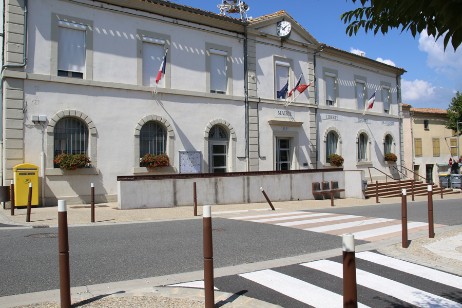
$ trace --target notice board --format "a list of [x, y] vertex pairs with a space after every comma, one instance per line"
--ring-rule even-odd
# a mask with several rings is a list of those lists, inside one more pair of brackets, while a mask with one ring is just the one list
[[202, 155], [203, 154], [199, 151], [180, 151], [179, 154], [179, 172], [182, 173], [201, 173]]

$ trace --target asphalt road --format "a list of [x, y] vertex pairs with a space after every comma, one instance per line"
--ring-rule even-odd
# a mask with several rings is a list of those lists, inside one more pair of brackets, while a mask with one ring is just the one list
[[[303, 308], [308, 307], [310, 302], [318, 302], [315, 306], [328, 307], [327, 300], [342, 301], [343, 289], [343, 279], [319, 270], [303, 266], [298, 264], [274, 268], [265, 272], [273, 278], [269, 284], [263, 285], [244, 277], [249, 274], [220, 277], [215, 279], [215, 287], [222, 291], [255, 298], [284, 307]], [[460, 307], [462, 303], [462, 294], [461, 290], [449, 285], [439, 283], [426, 278], [392, 268], [383, 266], [372, 262], [356, 258], [356, 268], [374, 276], [368, 280], [362, 276], [357, 286], [358, 302], [365, 305], [376, 308], [401, 307]], [[343, 257], [339, 256], [327, 259], [341, 266]], [[389, 284], [383, 283], [379, 285], [370, 280], [389, 280]], [[452, 303], [439, 302], [446, 299], [452, 301]], [[405, 292], [415, 292], [409, 297]], [[404, 300], [412, 298], [411, 303]], [[405, 290], [408, 288], [415, 288], [411, 291]], [[284, 279], [282, 284], [277, 280]], [[418, 296], [424, 292], [427, 293], [423, 296]], [[317, 287], [316, 291], [313, 291], [313, 286]], [[302, 292], [296, 292], [301, 288]]]
[[[77, 286], [135, 279], [201, 270], [203, 269], [202, 241], [202, 220], [195, 220], [126, 224], [110, 226], [69, 227], [70, 258], [71, 264], [71, 286]], [[214, 267], [221, 267], [263, 261], [337, 248], [342, 243], [337, 236], [308, 232], [290, 228], [216, 218], [213, 219]], [[0, 272], [2, 273], [0, 281], [0, 296], [26, 293], [59, 288], [57, 228], [0, 230]]]
[[[382, 204], [378, 204], [358, 207], [340, 208], [334, 208], [318, 210], [309, 210], [313, 212], [325, 212], [343, 214], [359, 215], [371, 217], [377, 217], [401, 220], [401, 204]], [[440, 199], [440, 197], [435, 195], [433, 201], [434, 224], [455, 225], [462, 224], [462, 199]], [[408, 196], [407, 201], [407, 215], [408, 221], [423, 222], [428, 222], [428, 201], [415, 202], [411, 201], [411, 196]]]
[[[202, 246], [202, 220], [188, 220], [112, 225], [106, 226], [70, 227], [69, 232], [71, 271], [71, 286], [78, 286], [151, 277], [202, 270], [203, 263]], [[244, 264], [293, 256], [339, 248], [342, 240], [335, 236], [266, 224], [214, 218], [213, 223], [214, 251], [214, 264], [216, 268], [227, 266]], [[0, 296], [19, 294], [59, 288], [57, 228], [26, 229], [22, 228], [4, 230], [0, 229]], [[321, 212], [332, 212], [366, 216], [401, 219], [400, 203], [393, 205], [377, 205], [348, 208], [336, 208], [317, 210]], [[462, 220], [462, 206], [460, 200], [435, 200], [435, 223], [450, 225], [459, 225]], [[427, 221], [427, 209], [426, 202], [408, 203], [408, 221]], [[357, 245], [365, 242], [357, 241]]]

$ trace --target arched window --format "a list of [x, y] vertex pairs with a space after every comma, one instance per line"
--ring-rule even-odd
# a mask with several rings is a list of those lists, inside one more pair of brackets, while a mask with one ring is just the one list
[[167, 135], [165, 127], [157, 121], [150, 121], [145, 123], [142, 127], [140, 131], [140, 158], [147, 154], [154, 154], [152, 155], [165, 154], [166, 152], [166, 143]]
[[85, 122], [77, 118], [73, 117], [64, 117], [59, 120], [56, 124], [54, 130], [54, 156], [64, 153], [67, 154], [83, 154], [87, 155], [88, 147], [88, 128]]
[[329, 157], [331, 154], [335, 154], [337, 153], [338, 145], [338, 136], [336, 132], [335, 131], [331, 131], [327, 134], [326, 143], [326, 161], [329, 161]]
[[368, 138], [367, 134], [363, 133], [361, 133], [358, 138], [358, 143], [357, 141], [358, 147], [357, 151], [358, 155], [358, 160], [359, 162], [364, 161], [368, 161], [367, 151], [368, 147]]
[[385, 137], [384, 146], [384, 154], [391, 153], [392, 153], [393, 139], [391, 135], [389, 134], [388, 133]]
[[224, 127], [219, 125], [215, 125], [210, 129], [208, 138], [209, 142], [209, 155], [210, 167], [209, 171], [212, 173], [223, 173], [227, 172], [227, 161], [228, 151], [229, 137], [227, 132]]

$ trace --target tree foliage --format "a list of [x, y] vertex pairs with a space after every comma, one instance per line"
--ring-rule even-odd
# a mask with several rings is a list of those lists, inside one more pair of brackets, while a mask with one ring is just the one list
[[343, 13], [341, 16], [342, 21], [347, 24], [346, 33], [350, 36], [357, 34], [358, 30], [362, 28], [367, 32], [372, 30], [376, 35], [379, 31], [384, 35], [391, 29], [401, 29], [401, 31], [410, 31], [414, 37], [419, 33], [426, 31], [429, 36], [434, 36], [436, 41], [439, 37], [444, 37], [444, 47], [445, 49], [450, 41], [455, 50], [459, 47], [462, 42], [462, 0], [350, 0], [354, 3], [360, 2], [362, 6], [354, 10]]
[[462, 122], [462, 94], [458, 90], [456, 94], [452, 99], [451, 102], [447, 111], [448, 113], [448, 123], [447, 128], [454, 129], [452, 130], [457, 131], [461, 130], [462, 132], [462, 123], [459, 124], [459, 130], [458, 127], [458, 122]]

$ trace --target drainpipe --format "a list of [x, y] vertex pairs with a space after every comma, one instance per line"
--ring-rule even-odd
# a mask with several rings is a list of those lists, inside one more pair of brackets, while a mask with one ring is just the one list
[[248, 87], [248, 58], [247, 60], [248, 54], [248, 43], [247, 24], [243, 27], [245, 27], [244, 32], [244, 47], [243, 45], [244, 51], [243, 49], [244, 55], [244, 82], [245, 110], [245, 155], [247, 162], [247, 170], [248, 172], [250, 168], [249, 149], [249, 110]]
[[399, 134], [400, 154], [400, 160], [401, 170], [402, 172], [402, 167], [404, 164], [404, 156], [403, 135], [403, 125], [404, 115], [402, 109], [401, 92], [400, 79], [400, 75], [396, 76], [397, 93], [397, 97], [399, 112]]
[[[4, 82], [3, 71], [7, 68], [24, 68], [27, 63], [27, 58], [26, 54], [27, 48], [27, 38], [28, 4], [28, 0], [24, 0], [24, 24], [23, 47], [23, 62], [18, 64], [3, 64], [5, 60], [5, 34], [4, 36], [5, 29], [5, 25], [6, 5], [4, 0], [3, 3], [3, 23], [2, 44], [2, 66], [1, 71], [0, 108], [0, 126], [3, 130], [3, 108], [4, 106], [3, 97], [3, 88]], [[3, 131], [0, 137], [0, 147], [2, 163], [4, 158], [3, 155]], [[4, 165], [0, 172], [0, 183], [4, 184], [3, 183], [4, 177]]]
[[316, 104], [315, 110], [316, 132], [316, 169], [318, 169], [319, 154], [320, 140], [319, 128], [318, 113], [319, 100], [318, 85], [318, 80], [316, 76], [316, 72], [317, 62], [316, 63], [317, 55], [321, 52], [322, 52], [325, 46], [326, 45], [322, 44], [314, 51], [313, 56], [314, 83], [315, 91], [315, 106]]

